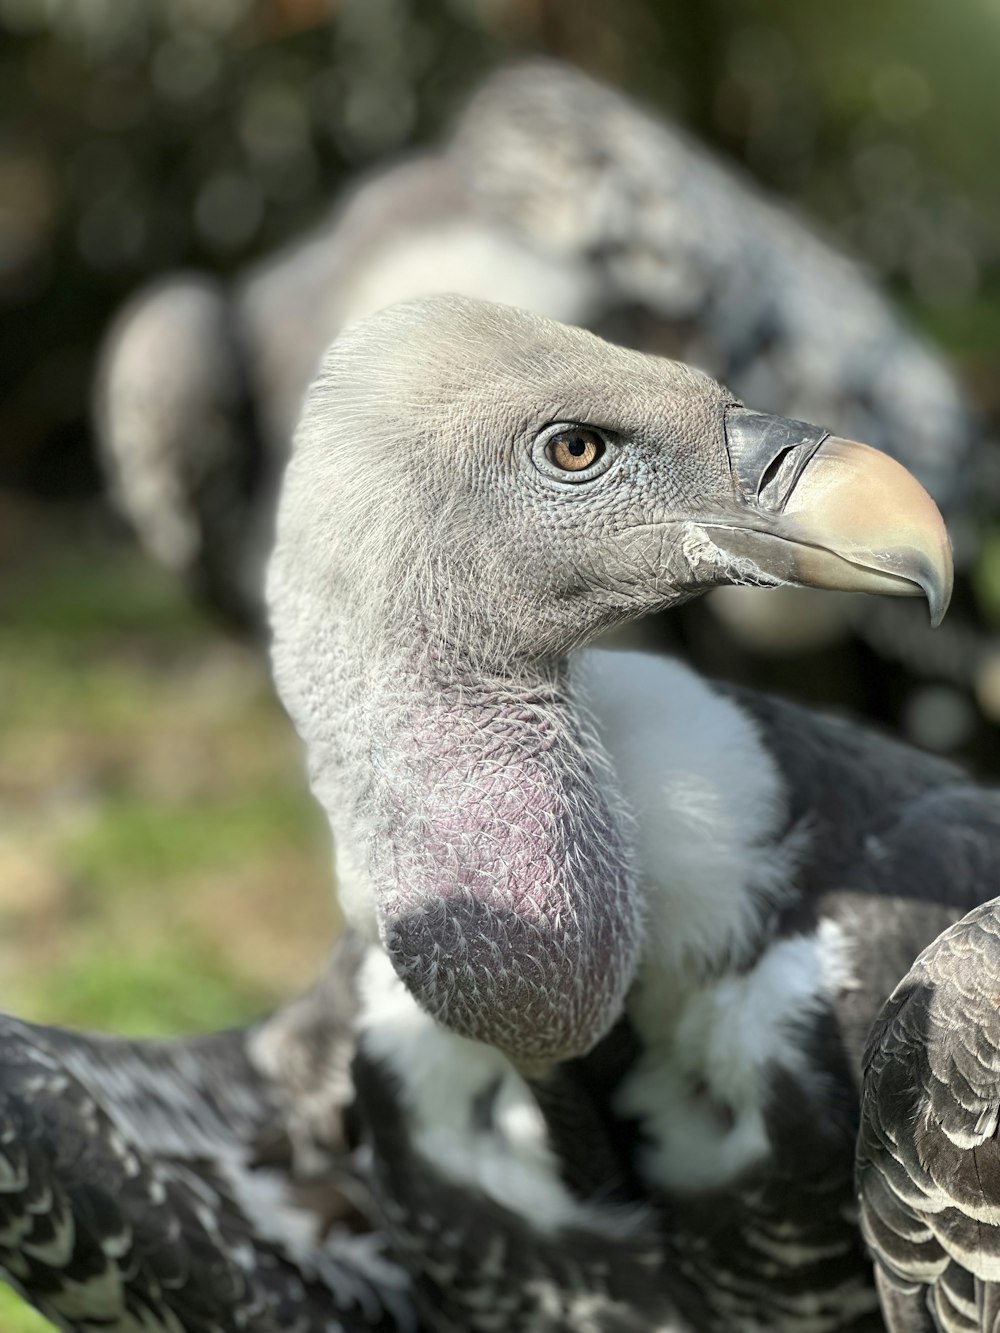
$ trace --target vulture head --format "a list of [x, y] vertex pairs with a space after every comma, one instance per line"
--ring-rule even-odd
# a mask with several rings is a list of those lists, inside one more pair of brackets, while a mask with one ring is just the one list
[[435, 296], [389, 308], [346, 330], [330, 349], [306, 400], [282, 494], [269, 588], [277, 686], [308, 748], [313, 788], [330, 815], [338, 847], [338, 873], [349, 916], [379, 935], [399, 975], [420, 1003], [453, 1030], [497, 1046], [526, 1069], [587, 1051], [618, 1016], [640, 952], [642, 911], [629, 848], [629, 825], [608, 763], [572, 691], [570, 652], [616, 624], [680, 602], [720, 583], [795, 584], [927, 597], [935, 623], [946, 609], [951, 583], [950, 547], [939, 513], [918, 482], [887, 456], [809, 425], [752, 412], [707, 375], [511, 308], [452, 296]]

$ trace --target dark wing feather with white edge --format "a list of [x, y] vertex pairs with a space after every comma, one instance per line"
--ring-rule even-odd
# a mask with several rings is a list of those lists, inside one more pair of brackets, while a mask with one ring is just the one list
[[[946, 930], [922, 953], [884, 1007], [871, 1032], [866, 1053], [857, 1170], [863, 1231], [876, 1260], [887, 1323], [891, 1333], [976, 1333], [1000, 1329], [1000, 898], [981, 905]], [[996, 798], [979, 796], [986, 815]], [[992, 884], [1000, 887], [995, 863]]]
[[329, 1006], [342, 984], [334, 968], [313, 992], [259, 1027], [179, 1042], [134, 1042], [31, 1026], [11, 1018], [0, 1018], [0, 1269], [40, 1312], [62, 1329], [168, 1330], [172, 1333], [333, 1333], [416, 1328], [405, 1279], [370, 1221], [366, 1188], [345, 1132], [351, 1051], [344, 1010]]

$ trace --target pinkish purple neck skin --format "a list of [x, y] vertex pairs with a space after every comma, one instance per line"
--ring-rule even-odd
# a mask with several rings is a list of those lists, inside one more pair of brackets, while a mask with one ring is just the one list
[[[587, 1051], [619, 1016], [638, 959], [639, 899], [615, 800], [613, 776], [597, 741], [567, 695], [565, 664], [535, 666], [492, 679], [396, 654], [383, 662], [344, 663], [354, 701], [341, 716], [352, 732], [370, 738], [360, 764], [350, 764], [352, 840], [371, 882], [380, 936], [397, 972], [423, 1008], [456, 1033], [496, 1046], [527, 1072]], [[346, 736], [337, 750], [345, 757], [351, 748]]]

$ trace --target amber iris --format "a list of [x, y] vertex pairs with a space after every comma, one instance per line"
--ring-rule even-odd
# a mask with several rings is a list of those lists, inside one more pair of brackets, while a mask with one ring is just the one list
[[546, 450], [549, 460], [559, 469], [570, 472], [580, 472], [593, 465], [605, 453], [605, 442], [599, 433], [586, 427], [575, 427], [555, 434], [547, 441]]

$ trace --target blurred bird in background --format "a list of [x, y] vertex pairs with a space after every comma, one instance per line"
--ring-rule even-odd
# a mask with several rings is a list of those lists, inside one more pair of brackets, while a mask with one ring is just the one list
[[[441, 151], [397, 164], [358, 186], [321, 227], [226, 287], [202, 275], [180, 274], [133, 298], [116, 322], [101, 362], [97, 407], [99, 434], [116, 496], [146, 548], [232, 621], [260, 628], [262, 575], [278, 488], [301, 395], [324, 348], [343, 326], [395, 300], [441, 290], [492, 298], [597, 330], [625, 344], [692, 362], [727, 383], [741, 398], [787, 416], [823, 422], [847, 437], [870, 440], [905, 463], [923, 480], [949, 517], [963, 571], [975, 549], [976, 505], [985, 481], [984, 450], [963, 391], [942, 358], [917, 337], [857, 266], [668, 123], [566, 65], [534, 60], [498, 73], [471, 99]], [[936, 638], [910, 616], [850, 598], [831, 602], [797, 590], [765, 595], [733, 588], [714, 598], [715, 625], [700, 608], [689, 613], [686, 640], [697, 661], [721, 674], [768, 682], [777, 659], [841, 648], [854, 635], [863, 661], [846, 675], [855, 700], [859, 675], [867, 681], [862, 704], [938, 749], [972, 739], [976, 692], [1000, 656], [1000, 647], [961, 616]]]

